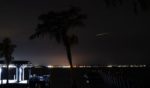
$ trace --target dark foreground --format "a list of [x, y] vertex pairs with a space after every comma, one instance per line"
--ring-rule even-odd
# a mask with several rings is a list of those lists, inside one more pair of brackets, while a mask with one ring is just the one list
[[6, 85], [4, 84], [0, 86], [0, 88], [28, 88], [28, 85], [26, 84], [12, 84]]
[[[73, 73], [74, 73], [72, 78], [69, 77], [71, 77], [70, 73], [70, 69], [68, 68], [62, 69], [64, 68], [56, 68], [50, 69], [51, 73], [51, 75], [49, 85], [51, 85], [47, 88], [150, 88], [150, 82], [149, 84], [150, 76], [150, 71], [149, 67], [137, 68], [106, 68], [102, 67], [104, 68], [74, 68]], [[0, 86], [0, 88], [27, 88], [30, 86], [27, 84], [8, 84], [10, 85], [6, 85]], [[42, 86], [38, 86], [35, 88], [43, 88]], [[75, 80], [72, 82], [73, 85], [71, 85], [71, 80], [71, 79]]]

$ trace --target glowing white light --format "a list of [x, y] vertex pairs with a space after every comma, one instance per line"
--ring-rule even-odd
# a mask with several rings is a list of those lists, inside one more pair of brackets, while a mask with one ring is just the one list
[[0, 70], [0, 74], [1, 76], [2, 69], [1, 67]]
[[23, 80], [23, 81], [18, 82], [21, 84], [27, 84], [27, 80]]
[[127, 65], [119, 65], [116, 67], [130, 67]]
[[[11, 64], [10, 63], [9, 68], [16, 68], [16, 66]], [[1, 66], [4, 67], [8, 67], [5, 65]]]
[[30, 67], [27, 65], [23, 65], [20, 67], [25, 68]]
[[72, 66], [67, 65], [69, 66], [60, 66], [63, 68], [70, 68]]
[[91, 82], [88, 80], [86, 80], [86, 83], [89, 84]]
[[1, 78], [2, 68], [0, 68], [0, 80]]
[[[17, 80], [10, 80], [7, 82], [12, 83], [17, 83]], [[6, 79], [2, 80], [0, 80], [0, 85], [1, 83], [6, 84]], [[4, 82], [1, 82], [2, 81]]]
[[146, 65], [143, 65], [143, 67], [146, 67]]
[[[17, 83], [17, 80], [9, 80], [10, 85], [12, 83]], [[27, 84], [27, 80], [25, 80], [23, 81], [18, 82], [21, 84]], [[0, 80], [0, 85], [1, 83], [6, 84], [6, 79], [4, 79], [2, 83], [1, 81], [3, 80]]]
[[54, 66], [50, 65], [46, 67], [50, 68], [54, 68]]
[[19, 68], [19, 81], [21, 81], [21, 78], [22, 70], [23, 69]]
[[75, 65], [72, 67], [77, 68], [77, 66]]
[[146, 67], [146, 65], [130, 65], [130, 67]]
[[108, 65], [107, 67], [112, 68], [113, 66], [112, 65]]
[[79, 66], [79, 68], [83, 68], [85, 66]]

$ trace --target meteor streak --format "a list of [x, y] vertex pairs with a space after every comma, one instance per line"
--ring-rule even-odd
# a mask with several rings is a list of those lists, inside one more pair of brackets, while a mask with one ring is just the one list
[[96, 37], [102, 37], [106, 35], [108, 35], [108, 33], [99, 33], [101, 34], [97, 34]]

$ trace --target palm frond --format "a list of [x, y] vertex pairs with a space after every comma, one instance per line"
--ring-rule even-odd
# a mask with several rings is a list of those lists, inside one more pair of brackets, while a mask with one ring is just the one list
[[61, 35], [58, 31], [58, 33], [55, 33], [54, 38], [55, 36], [56, 41], [59, 43], [61, 43], [62, 38], [61, 40]]
[[68, 59], [69, 62], [72, 67], [71, 53], [71, 49], [70, 51], [71, 45], [78, 43], [78, 37], [75, 35], [69, 35], [68, 37], [69, 31], [70, 31], [75, 27], [83, 26], [84, 24], [83, 20], [84, 20], [88, 17], [84, 14], [80, 13], [81, 9], [77, 7], [71, 7], [71, 8], [65, 11], [58, 12], [52, 11], [51, 11], [46, 14], [44, 14], [40, 15], [38, 19], [41, 21], [41, 22], [42, 23], [37, 25], [37, 29], [35, 29], [35, 33], [29, 37], [31, 38], [29, 39], [32, 39], [47, 35], [52, 39], [52, 38], [56, 40], [59, 43], [63, 43], [66, 48]]

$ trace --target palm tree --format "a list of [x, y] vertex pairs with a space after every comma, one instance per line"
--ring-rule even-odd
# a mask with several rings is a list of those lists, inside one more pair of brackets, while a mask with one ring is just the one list
[[9, 38], [5, 38], [1, 44], [0, 42], [0, 56], [1, 58], [4, 57], [7, 69], [7, 79], [6, 83], [8, 84], [9, 74], [9, 65], [13, 59], [12, 54], [13, 53], [15, 48], [16, 48], [16, 45], [12, 44], [10, 39]]
[[150, 0], [104, 0], [104, 2], [105, 2], [107, 6], [114, 6], [115, 7], [120, 6], [126, 3], [128, 3], [128, 5], [132, 4], [134, 13], [136, 13], [136, 15], [141, 8], [142, 11], [146, 11], [149, 10], [150, 6]]
[[85, 25], [84, 24], [83, 19], [87, 18], [85, 14], [81, 14], [80, 11], [81, 11], [80, 9], [76, 7], [73, 7], [68, 10], [59, 12], [51, 11], [47, 14], [43, 14], [39, 16], [39, 20], [43, 22], [40, 25], [39, 23], [36, 30], [35, 28], [35, 33], [29, 37], [31, 38], [29, 39], [33, 39], [37, 37], [46, 36], [44, 35], [49, 35], [50, 38], [55, 38], [58, 43], [62, 43], [64, 45], [66, 49], [67, 55], [68, 60], [71, 67], [72, 68], [73, 68], [72, 59], [71, 50], [71, 46], [74, 44], [78, 42], [78, 37], [74, 34], [70, 34], [70, 31], [74, 29], [73, 28], [81, 26]]

